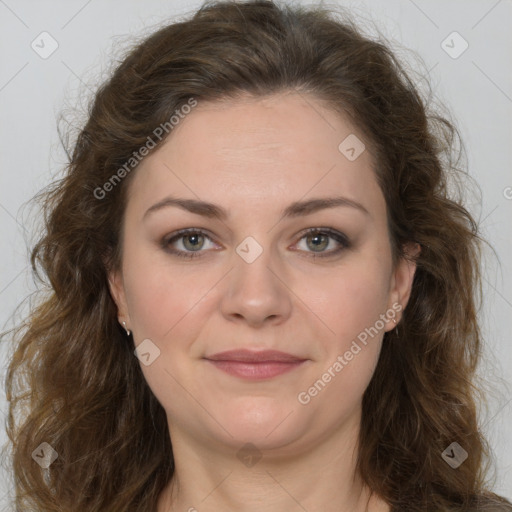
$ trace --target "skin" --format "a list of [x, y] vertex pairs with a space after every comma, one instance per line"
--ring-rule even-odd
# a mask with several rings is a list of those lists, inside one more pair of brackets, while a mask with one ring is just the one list
[[[176, 126], [166, 142], [142, 161], [131, 184], [123, 226], [123, 267], [109, 274], [110, 289], [118, 308], [119, 321], [132, 330], [135, 346], [149, 338], [161, 353], [149, 366], [140, 364], [148, 384], [166, 411], [176, 467], [175, 476], [161, 495], [157, 511], [245, 511], [374, 512], [391, 510], [365, 487], [355, 469], [362, 398], [377, 363], [384, 333], [397, 325], [390, 319], [327, 385], [304, 406], [297, 399], [299, 393], [308, 390], [366, 328], [371, 327], [394, 304], [406, 308], [416, 266], [401, 259], [393, 269], [386, 217], [386, 204], [374, 174], [372, 157], [368, 149], [352, 162], [337, 147], [350, 133], [364, 139], [349, 122], [311, 97], [291, 92], [256, 99], [246, 96], [235, 101], [211, 103], [201, 102]], [[293, 371], [264, 381], [249, 381], [225, 374], [203, 357], [234, 348], [275, 349], [308, 359]], [[302, 217], [279, 220], [281, 211], [293, 201], [334, 196], [342, 196], [362, 204], [367, 212], [348, 206], [324, 209]], [[208, 218], [170, 205], [143, 217], [148, 208], [169, 195], [212, 202], [226, 209], [230, 215], [224, 220]], [[210, 238], [178, 238], [170, 246], [189, 253], [199, 250], [201, 256], [188, 260], [164, 251], [161, 240], [183, 228], [203, 229]], [[235, 250], [247, 236], [254, 237], [264, 252], [249, 264]], [[351, 245], [344, 247], [331, 237], [313, 240], [303, 230], [329, 227], [346, 235]], [[245, 443], [252, 443], [261, 459], [249, 468], [236, 455]], [[321, 252], [330, 256], [312, 258]]]

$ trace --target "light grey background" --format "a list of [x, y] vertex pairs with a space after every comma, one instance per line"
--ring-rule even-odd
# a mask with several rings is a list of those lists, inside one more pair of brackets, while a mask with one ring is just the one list
[[[337, 4], [352, 8], [371, 33], [372, 27], [363, 20], [373, 20], [384, 34], [398, 45], [398, 55], [417, 70], [420, 64], [408, 49], [418, 53], [423, 60], [437, 98], [449, 108], [461, 132], [467, 152], [470, 172], [482, 188], [482, 205], [473, 204], [472, 209], [486, 237], [496, 249], [499, 260], [488, 250], [484, 268], [484, 303], [481, 316], [486, 356], [481, 371], [498, 391], [489, 396], [489, 409], [482, 409], [481, 422], [492, 446], [497, 464], [495, 491], [512, 500], [512, 401], [508, 385], [512, 384], [512, 344], [510, 338], [512, 311], [512, 235], [512, 174], [511, 169], [512, 57], [512, 2], [505, 0], [389, 0], [341, 1]], [[89, 95], [111, 65], [111, 51], [114, 44], [126, 47], [133, 41], [133, 36], [149, 33], [160, 23], [180, 17], [194, 10], [201, 2], [151, 0], [63, 1], [0, 0], [0, 142], [0, 221], [3, 249], [0, 254], [0, 330], [12, 327], [14, 309], [34, 288], [27, 260], [26, 241], [33, 241], [36, 226], [30, 216], [35, 211], [21, 207], [62, 169], [65, 159], [56, 131], [56, 117], [64, 108], [85, 105]], [[6, 404], [3, 386], [7, 355], [6, 346], [0, 348], [0, 409], [1, 415], [0, 444], [7, 440], [3, 426]], [[7, 496], [12, 496], [11, 475], [0, 472], [0, 510], [8, 510]], [[51, 40], [46, 38], [43, 50], [40, 33], [47, 31], [58, 43], [57, 51], [44, 60], [30, 47], [33, 40], [43, 52], [50, 48]], [[457, 54], [466, 40], [469, 47], [457, 59], [447, 54], [445, 49]], [[26, 303], [15, 318], [18, 322], [27, 309]], [[77, 123], [81, 118], [75, 115], [71, 118]], [[450, 35], [455, 31], [462, 37]]]

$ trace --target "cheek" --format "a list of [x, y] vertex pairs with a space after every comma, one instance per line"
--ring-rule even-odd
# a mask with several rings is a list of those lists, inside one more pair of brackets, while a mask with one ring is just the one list
[[181, 271], [179, 267], [152, 262], [142, 252], [133, 254], [125, 261], [125, 284], [133, 330], [136, 337], [142, 339], [147, 337], [162, 340], [182, 324], [190, 323], [188, 315], [197, 307], [201, 308], [201, 300], [212, 286], [208, 277], [203, 274]]
[[326, 335], [317, 337], [317, 342], [321, 347], [322, 355], [319, 364], [315, 366], [297, 397], [299, 403], [308, 409], [309, 413], [327, 424], [335, 423], [348, 415], [358, 407], [375, 370], [382, 345], [383, 325], [380, 315], [385, 313], [387, 306], [387, 293], [389, 281], [384, 277], [387, 273], [378, 265], [366, 265], [364, 271], [357, 273], [352, 266], [352, 272], [340, 273], [334, 276], [329, 282], [329, 287], [323, 297], [323, 303], [318, 308], [319, 314], [324, 322], [330, 329]]
[[309, 276], [304, 276], [302, 288], [296, 293], [301, 297], [305, 297], [304, 302], [314, 311], [325, 326], [323, 339], [340, 350], [349, 344], [361, 332], [375, 325], [381, 314], [385, 313], [388, 303], [390, 276], [387, 262], [374, 258], [355, 258], [346, 264], [322, 276], [317, 275], [314, 279]]
[[190, 395], [184, 391], [184, 387], [193, 394], [199, 396], [202, 390], [195, 388], [194, 381], [189, 382], [189, 347], [197, 337], [200, 331], [200, 317], [205, 315], [205, 308], [208, 304], [206, 295], [215, 282], [203, 273], [181, 272], [179, 268], [150, 262], [143, 253], [134, 251], [125, 261], [125, 286], [127, 292], [133, 338], [137, 346], [148, 338], [159, 349], [158, 356], [147, 366], [141, 362], [141, 369], [147, 383], [158, 400], [166, 410], [179, 418], [184, 414], [179, 411], [185, 411], [185, 416], [194, 412], [190, 410]]

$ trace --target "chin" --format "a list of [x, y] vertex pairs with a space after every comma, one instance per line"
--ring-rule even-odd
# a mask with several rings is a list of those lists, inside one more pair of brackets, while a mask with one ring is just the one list
[[228, 411], [222, 412], [222, 424], [233, 437], [230, 441], [236, 440], [237, 445], [249, 442], [263, 449], [272, 449], [289, 444], [294, 435], [290, 430], [293, 426], [292, 422], [298, 421], [293, 406], [287, 407], [274, 402], [269, 398], [260, 397], [251, 399], [245, 398], [244, 404], [239, 407], [232, 408]]

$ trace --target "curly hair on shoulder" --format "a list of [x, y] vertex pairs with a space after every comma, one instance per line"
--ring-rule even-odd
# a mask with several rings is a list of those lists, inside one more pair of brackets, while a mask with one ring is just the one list
[[[44, 295], [12, 336], [15, 347], [5, 378], [9, 409], [7, 430], [12, 447], [17, 511], [143, 512], [155, 509], [159, 494], [174, 474], [172, 451], [165, 412], [146, 383], [131, 343], [117, 323], [116, 308], [108, 289], [107, 269], [119, 267], [121, 260], [120, 228], [127, 199], [126, 189], [137, 171], [136, 167], [114, 183], [111, 179], [151, 134], [191, 99], [213, 101], [248, 93], [258, 98], [287, 89], [309, 94], [345, 115], [368, 136], [379, 167], [374, 170], [386, 201], [394, 261], [407, 256], [402, 249], [410, 241], [421, 245], [411, 296], [398, 328], [386, 333], [377, 368], [364, 395], [358, 467], [366, 484], [396, 510], [429, 511], [512, 510], [512, 505], [487, 489], [485, 461], [491, 451], [477, 424], [477, 402], [484, 399], [474, 380], [482, 349], [476, 308], [481, 290], [479, 268], [482, 241], [477, 224], [460, 199], [450, 196], [450, 180], [467, 179], [466, 173], [454, 164], [452, 154], [458, 132], [452, 121], [430, 109], [430, 98], [423, 98], [410, 75], [385, 41], [366, 37], [349, 15], [319, 7], [280, 6], [270, 1], [205, 3], [191, 18], [163, 26], [132, 48], [105, 83], [97, 90], [86, 121], [74, 143], [64, 177], [41, 192], [45, 229], [31, 253], [32, 269], [46, 286]], [[41, 470], [30, 455], [44, 441], [57, 448], [59, 456], [48, 470]], [[471, 455], [455, 472], [440, 455], [455, 440]], [[108, 202], [100, 200], [106, 183], [111, 183]]]

